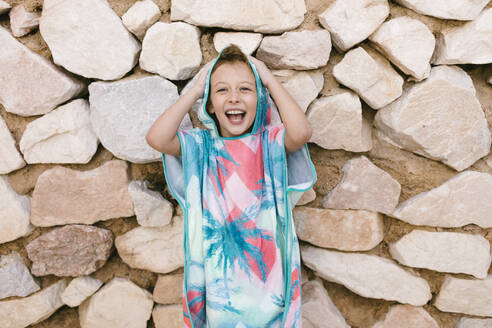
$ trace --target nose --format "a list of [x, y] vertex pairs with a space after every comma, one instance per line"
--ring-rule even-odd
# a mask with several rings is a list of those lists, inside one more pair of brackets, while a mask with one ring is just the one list
[[229, 99], [230, 101], [235, 103], [239, 101], [239, 94], [238, 90], [233, 89], [230, 94], [230, 95]]

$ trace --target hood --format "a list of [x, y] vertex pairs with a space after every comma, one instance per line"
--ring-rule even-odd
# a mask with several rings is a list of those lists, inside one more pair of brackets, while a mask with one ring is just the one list
[[[267, 89], [263, 86], [256, 69], [253, 63], [248, 60], [250, 66], [253, 72], [255, 78], [257, 94], [257, 108], [255, 120], [251, 132], [232, 138], [232, 139], [245, 136], [250, 134], [255, 135], [261, 132], [270, 122], [270, 98]], [[212, 134], [215, 137], [221, 138], [218, 128], [210, 114], [207, 112], [206, 107], [207, 102], [210, 92], [210, 83], [211, 73], [214, 67], [221, 55], [223, 50], [222, 49], [218, 56], [214, 59], [210, 69], [207, 75], [206, 84], [202, 103], [198, 111], [198, 117], [201, 122]]]

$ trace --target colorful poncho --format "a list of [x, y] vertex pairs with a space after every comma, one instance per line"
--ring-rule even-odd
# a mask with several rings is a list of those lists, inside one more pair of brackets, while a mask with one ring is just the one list
[[282, 124], [270, 125], [270, 117], [274, 114], [278, 115], [274, 104], [261, 82], [254, 65], [250, 62], [255, 77], [258, 97], [256, 118], [251, 132], [237, 137], [225, 138], [220, 136], [214, 122], [205, 109], [209, 92], [210, 76], [209, 72], [203, 101], [197, 115], [207, 129], [178, 130], [182, 154], [179, 158], [163, 154], [162, 159], [168, 186], [184, 211], [184, 256], [183, 306], [185, 326], [197, 328], [206, 327], [220, 328], [239, 327], [301, 327], [301, 293], [300, 260], [298, 242], [293, 223], [291, 209], [302, 193], [314, 185], [315, 173], [306, 146], [293, 153], [286, 154], [284, 143], [284, 128]]

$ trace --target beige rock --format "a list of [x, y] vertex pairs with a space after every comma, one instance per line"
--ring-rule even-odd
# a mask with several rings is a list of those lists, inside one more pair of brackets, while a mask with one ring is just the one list
[[79, 306], [79, 318], [81, 328], [118, 328], [122, 327], [143, 328], [147, 327], [147, 322], [150, 318], [153, 306], [152, 295], [146, 290], [138, 286], [127, 278], [115, 277]]
[[306, 9], [304, 0], [281, 1], [273, 0], [250, 0], [247, 5], [241, 0], [210, 0], [205, 2], [200, 0], [175, 0], [171, 2], [171, 20], [176, 21], [181, 20], [197, 26], [218, 27], [237, 30], [248, 30], [265, 33], [279, 33], [296, 28], [303, 22]]
[[409, 305], [396, 305], [391, 307], [384, 320], [376, 323], [372, 328], [396, 328], [394, 327], [402, 328], [438, 328], [440, 327], [434, 318], [431, 317], [427, 311], [421, 307], [417, 307]]
[[93, 78], [105, 80], [112, 80], [121, 78], [135, 66], [141, 48], [140, 44], [124, 26], [120, 18], [112, 9], [106, 0], [77, 0], [73, 1], [55, 0], [44, 0], [42, 14], [39, 28], [44, 41], [48, 44], [55, 63], [64, 67], [69, 71], [87, 78]]
[[10, 131], [3, 118], [0, 116], [0, 174], [7, 174], [20, 168], [24, 167], [26, 164], [23, 158], [19, 152], [16, 147], [16, 143]]
[[438, 187], [410, 198], [398, 205], [392, 216], [414, 225], [420, 225], [446, 227], [458, 227], [470, 224], [475, 224], [483, 228], [488, 228], [492, 227], [492, 218], [489, 216], [492, 211], [492, 205], [490, 201], [492, 194], [492, 174], [484, 173], [473, 171], [465, 171], [453, 177]]
[[5, 13], [9, 11], [11, 8], [11, 6], [6, 2], [2, 0], [0, 0], [0, 15]]
[[450, 27], [441, 31], [437, 37], [436, 50], [431, 61], [434, 64], [481, 64], [492, 63], [492, 51], [489, 50], [492, 48], [492, 24], [489, 23], [492, 21], [492, 7], [484, 10], [477, 18], [458, 27]]
[[0, 102], [7, 112], [23, 116], [30, 116], [44, 114], [52, 110], [52, 109], [79, 94], [85, 89], [85, 85], [67, 75], [45, 58], [35, 53], [18, 41], [4, 28], [0, 26], [0, 43], [2, 47], [0, 54]]
[[365, 39], [377, 29], [384, 21], [389, 14], [389, 6], [387, 0], [335, 0], [319, 17], [319, 21], [321, 25], [329, 31], [332, 37], [333, 44], [344, 52]]
[[31, 206], [29, 197], [17, 194], [11, 187], [7, 176], [0, 175], [0, 195], [3, 195], [0, 198], [0, 244], [5, 243], [30, 234], [35, 229], [30, 223], [30, 212]]
[[15, 252], [12, 252], [8, 254], [0, 256], [0, 299], [1, 299], [13, 296], [25, 297], [39, 290], [39, 286], [33, 278], [30, 272], [19, 253]]
[[361, 251], [370, 250], [382, 241], [384, 236], [384, 230], [382, 214], [366, 211], [317, 209], [303, 206], [294, 208], [293, 215], [296, 231], [298, 238], [320, 247], [331, 248], [348, 251]]
[[326, 280], [341, 284], [350, 290], [359, 295], [364, 297], [396, 301], [413, 305], [420, 306], [426, 304], [432, 297], [429, 286], [425, 280], [406, 271], [390, 260], [378, 256], [354, 253], [332, 251], [309, 246], [300, 246], [303, 264], [315, 271], [315, 274]]
[[82, 276], [73, 279], [66, 288], [61, 295], [61, 299], [64, 303], [71, 307], [75, 307], [80, 305], [85, 299], [89, 297], [93, 294], [102, 286], [103, 282], [97, 279], [93, 278], [89, 276]]
[[55, 167], [44, 172], [38, 178], [33, 194], [31, 214], [31, 223], [36, 226], [48, 226], [75, 223], [91, 224], [101, 220], [107, 220], [113, 218], [134, 216], [134, 212], [132, 202], [128, 192], [128, 163], [118, 160], [112, 160], [95, 169], [86, 171], [77, 171], [62, 167]]
[[218, 32], [214, 34], [213, 40], [214, 46], [217, 52], [219, 52], [224, 48], [232, 44], [237, 45], [241, 50], [244, 54], [251, 55], [258, 47], [263, 37], [263, 35], [259, 33], [233, 32]]
[[470, 318], [462, 317], [458, 322], [455, 327], [456, 328], [492, 328], [492, 319], [488, 319]]
[[132, 181], [127, 188], [132, 199], [134, 208], [138, 223], [142, 226], [153, 227], [163, 226], [169, 224], [173, 215], [173, 206], [168, 200], [164, 199], [160, 193], [147, 189], [147, 185], [142, 181]]
[[184, 258], [182, 246], [183, 234], [183, 220], [179, 217], [173, 217], [173, 223], [162, 227], [138, 227], [116, 238], [115, 243], [118, 253], [122, 260], [131, 267], [159, 273], [168, 273], [184, 265]]
[[446, 312], [461, 313], [480, 316], [492, 316], [492, 309], [490, 305], [492, 302], [492, 275], [488, 275], [485, 279], [463, 279], [447, 276], [446, 277], [437, 296], [433, 305], [441, 311]]
[[304, 70], [315, 69], [326, 65], [329, 59], [331, 48], [331, 42], [330, 33], [325, 30], [321, 29], [319, 30], [307, 30], [295, 32], [286, 32], [279, 36], [270, 36], [264, 37], [260, 45], [256, 54], [257, 58], [263, 61], [272, 68], [283, 69], [285, 68], [290, 69]]
[[421, 80], [428, 77], [431, 69], [429, 62], [432, 56], [435, 46], [435, 40], [434, 36], [427, 26], [418, 20], [404, 16], [389, 20], [381, 25], [376, 32], [372, 34], [369, 38], [377, 48], [383, 52], [389, 60], [402, 70], [405, 73], [411, 75], [417, 80]]
[[399, 200], [401, 185], [386, 172], [376, 166], [364, 156], [361, 156], [347, 161], [343, 168], [344, 175], [342, 179], [329, 194], [327, 194], [323, 200], [323, 207], [335, 209], [361, 209], [388, 214], [392, 214]]
[[339, 94], [327, 97], [322, 97], [314, 101], [311, 105], [307, 115], [307, 118], [311, 125], [312, 129], [312, 135], [310, 141], [326, 149], [342, 149], [354, 152], [363, 152], [372, 149], [371, 128], [370, 124], [362, 115], [362, 110], [361, 103], [358, 96], [352, 92], [345, 91]]
[[490, 245], [487, 239], [479, 235], [473, 235], [464, 233], [450, 232], [434, 232], [419, 230], [413, 230], [394, 243], [390, 244], [389, 249], [390, 253], [395, 260], [404, 265], [413, 267], [424, 268], [441, 272], [460, 273], [464, 273], [473, 275], [478, 278], [485, 278], [491, 263]]
[[299, 200], [297, 201], [296, 206], [299, 206], [304, 205], [316, 199], [316, 194], [313, 188], [310, 188], [310, 189], [304, 192]]
[[12, 8], [9, 13], [10, 19], [10, 23], [12, 34], [16, 37], [21, 37], [27, 34], [39, 26], [39, 22], [40, 16], [38, 13], [32, 12], [27, 12], [23, 5], [17, 5]]
[[51, 274], [58, 276], [77, 276], [90, 274], [103, 266], [109, 257], [112, 249], [113, 239], [112, 231], [94, 226], [80, 225], [67, 225], [52, 230], [43, 234], [27, 244], [26, 248], [29, 258], [32, 262], [31, 270], [33, 274], [39, 276]]
[[315, 100], [319, 93], [323, 89], [324, 79], [321, 71], [306, 71], [284, 70], [275, 70], [271, 71], [283, 86], [296, 101], [303, 111], [305, 112], [313, 100]]
[[159, 275], [158, 279], [155, 285], [153, 293], [153, 298], [156, 303], [165, 304], [180, 304], [183, 296], [183, 274], [171, 274], [169, 275]]
[[468, 167], [480, 158], [490, 153], [491, 139], [484, 113], [480, 103], [475, 95], [475, 89], [472, 81], [466, 72], [456, 66], [437, 66], [432, 69], [430, 75], [425, 81], [411, 85], [405, 89], [403, 94], [399, 99], [382, 109], [376, 114], [374, 124], [378, 130], [377, 134], [380, 138], [397, 146], [428, 158], [440, 161], [453, 168], [460, 171]]
[[153, 310], [152, 315], [153, 321], [156, 328], [182, 328], [184, 323], [183, 314], [183, 309], [181, 305], [156, 305]]
[[340, 312], [333, 303], [320, 281], [313, 280], [305, 283], [302, 287], [302, 326], [305, 328], [350, 328], [350, 326], [346, 323], [344, 318]]
[[122, 17], [122, 21], [126, 28], [132, 32], [136, 36], [141, 40], [142, 40], [148, 28], [158, 20], [161, 15], [161, 12], [158, 6], [151, 0], [136, 1]]
[[402, 93], [403, 79], [392, 67], [386, 59], [377, 53], [366, 48], [358, 47], [347, 52], [342, 61], [335, 65], [333, 69], [333, 75], [338, 82], [353, 90], [373, 109], [379, 109], [389, 104], [399, 97]]
[[424, 15], [432, 16], [443, 19], [462, 20], [471, 20], [475, 19], [490, 0], [436, 0], [432, 1], [420, 0], [396, 0], [396, 2], [417, 12]]
[[196, 73], [202, 60], [202, 54], [200, 48], [200, 31], [197, 27], [181, 22], [169, 23], [157, 22], [148, 29], [142, 44], [142, 52], [140, 58], [140, 67], [149, 72], [156, 73], [168, 79], [175, 80], [183, 80], [188, 79]]
[[30, 296], [24, 298], [0, 302], [0, 318], [2, 318], [2, 328], [20, 328], [41, 322], [52, 315], [56, 310], [63, 306], [60, 295], [67, 286], [67, 281], [63, 279], [38, 292]]
[[29, 123], [26, 127], [19, 144], [22, 153], [28, 164], [39, 163], [88, 163], [96, 152], [98, 147], [98, 139], [92, 128], [90, 120], [89, 103], [84, 99], [76, 99]]

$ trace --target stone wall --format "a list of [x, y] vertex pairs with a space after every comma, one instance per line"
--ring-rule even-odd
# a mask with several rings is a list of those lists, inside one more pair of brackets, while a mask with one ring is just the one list
[[[307, 192], [293, 212], [303, 263], [303, 327], [492, 327], [492, 286], [490, 246], [492, 239], [492, 165], [490, 128], [492, 121], [492, 7], [491, 1], [343, 0], [253, 0], [245, 8], [240, 0], [144, 0], [83, 0], [9, 0], [0, 2], [0, 327], [124, 327], [182, 327], [180, 299], [182, 275], [182, 213], [165, 185], [159, 154], [146, 145], [144, 135], [152, 123], [175, 99], [201, 67], [217, 55], [217, 49], [232, 41], [267, 63], [304, 110], [314, 129], [308, 147], [318, 175], [314, 189]], [[186, 129], [197, 123], [193, 111], [181, 126]]]

